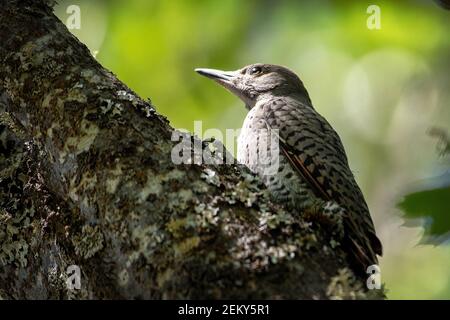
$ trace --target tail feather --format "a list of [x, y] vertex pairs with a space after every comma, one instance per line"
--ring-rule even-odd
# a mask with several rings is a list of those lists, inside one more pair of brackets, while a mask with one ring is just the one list
[[345, 219], [345, 245], [348, 249], [350, 260], [355, 265], [355, 269], [364, 273], [370, 265], [378, 264], [377, 254], [381, 256], [382, 254], [382, 245], [379, 239], [373, 232], [366, 230], [359, 230], [361, 229], [359, 225], [355, 223], [351, 216]]
[[375, 253], [381, 256], [383, 255], [383, 251], [382, 244], [379, 238], [373, 232], [369, 232], [368, 235], [371, 245]]
[[378, 264], [378, 260], [375, 253], [372, 252], [372, 250], [365, 250], [361, 246], [354, 238], [348, 237], [350, 257], [351, 262], [357, 266], [357, 270], [365, 273], [367, 269], [370, 265]]

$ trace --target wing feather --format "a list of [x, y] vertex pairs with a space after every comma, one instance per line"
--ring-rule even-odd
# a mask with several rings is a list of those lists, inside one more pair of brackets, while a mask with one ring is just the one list
[[[366, 265], [377, 261], [376, 254], [382, 255], [382, 248], [381, 243], [377, 237], [370, 214], [362, 193], [356, 182], [350, 169], [345, 151], [340, 138], [328, 122], [310, 106], [291, 100], [287, 102], [280, 98], [269, 104], [265, 114], [265, 119], [268, 129], [277, 129], [281, 150], [292, 166], [303, 178], [310, 185], [316, 196], [326, 201], [333, 200], [346, 209], [348, 217], [344, 219], [345, 226], [348, 232], [349, 243], [357, 257]], [[284, 123], [290, 123], [290, 131], [283, 130]]]

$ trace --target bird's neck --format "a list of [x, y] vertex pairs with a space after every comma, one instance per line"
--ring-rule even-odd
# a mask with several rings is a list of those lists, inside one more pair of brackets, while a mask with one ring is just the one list
[[300, 102], [304, 105], [307, 105], [313, 108], [313, 106], [309, 96], [307, 92], [300, 92], [295, 92], [282, 93], [274, 92], [269, 92], [262, 94], [259, 95], [258, 98], [253, 106], [245, 106], [249, 109], [251, 109], [255, 104], [264, 103], [265, 103], [281, 98], [291, 99]]

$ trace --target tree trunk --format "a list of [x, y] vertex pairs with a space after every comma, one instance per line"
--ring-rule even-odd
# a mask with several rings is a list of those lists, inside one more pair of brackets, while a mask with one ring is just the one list
[[[215, 298], [368, 298], [372, 293], [366, 290], [365, 281], [353, 275], [337, 239], [317, 223], [305, 220], [298, 214], [291, 214], [270, 201], [266, 191], [257, 178], [239, 165], [174, 164], [170, 153], [177, 143], [170, 140], [173, 130], [166, 119], [96, 61], [85, 46], [78, 41], [54, 15], [46, 1], [5, 0], [0, 11], [0, 87], [2, 115], [0, 169], [0, 298], [13, 299], [124, 298], [128, 299]], [[73, 264], [80, 268], [80, 290], [70, 268]], [[203, 143], [192, 136], [194, 143]]]

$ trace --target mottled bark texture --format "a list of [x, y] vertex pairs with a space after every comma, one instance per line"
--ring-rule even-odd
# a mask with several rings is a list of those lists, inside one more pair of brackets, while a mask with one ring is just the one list
[[[176, 142], [171, 142], [172, 129], [166, 119], [157, 113], [151, 104], [144, 101], [96, 61], [85, 46], [79, 42], [53, 14], [51, 8], [43, 1], [6, 0], [0, 3], [0, 85], [2, 121], [0, 151], [0, 298], [62, 299], [73, 298], [146, 298], [364, 298], [369, 297], [363, 280], [355, 278], [349, 269], [338, 238], [319, 224], [289, 213], [269, 202], [267, 194], [259, 181], [240, 166], [210, 165], [175, 165], [171, 160], [171, 151]], [[77, 264], [81, 269], [81, 290], [68, 289], [66, 268]]]

